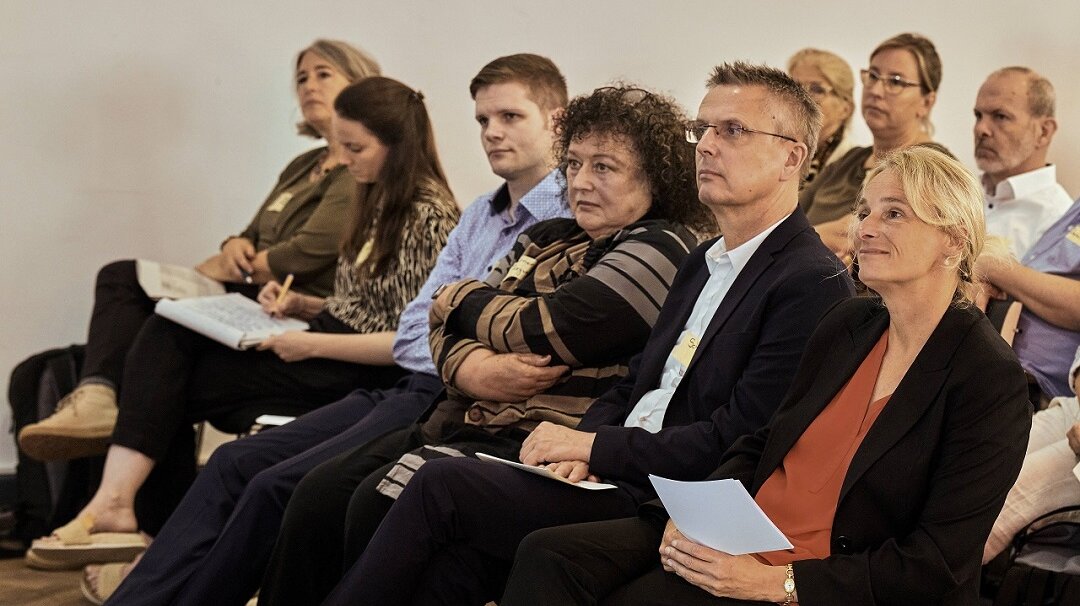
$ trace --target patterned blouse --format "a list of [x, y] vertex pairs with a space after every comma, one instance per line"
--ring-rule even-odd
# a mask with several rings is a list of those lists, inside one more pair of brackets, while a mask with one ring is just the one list
[[[643, 220], [607, 237], [592, 240], [572, 219], [555, 219], [539, 223], [522, 234], [510, 254], [497, 264], [486, 281], [467, 280], [449, 285], [432, 306], [430, 340], [436, 366], [449, 387], [450, 400], [441, 404], [439, 418], [479, 426], [495, 433], [508, 426], [529, 431], [542, 421], [550, 421], [574, 428], [590, 404], [628, 373], [628, 360], [643, 348], [679, 266], [697, 242], [688, 230], [665, 221]], [[572, 370], [553, 387], [522, 402], [475, 401], [453, 389], [454, 375], [466, 356], [480, 347], [502, 353], [515, 352], [551, 355], [553, 365], [568, 365]]]
[[358, 260], [366, 255], [343, 255], [338, 258], [333, 295], [326, 299], [323, 310], [361, 334], [395, 330], [401, 313], [406, 304], [416, 297], [437, 259], [460, 215], [451, 193], [433, 184], [421, 188], [421, 196], [414, 204], [414, 212], [402, 235], [396, 260], [385, 274], [377, 276], [366, 275], [358, 271]]

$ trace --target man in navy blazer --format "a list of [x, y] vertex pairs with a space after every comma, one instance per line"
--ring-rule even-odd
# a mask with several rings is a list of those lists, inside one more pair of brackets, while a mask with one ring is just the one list
[[738, 438], [766, 425], [783, 398], [814, 326], [829, 307], [853, 294], [852, 282], [834, 255], [823, 245], [797, 205], [800, 178], [806, 173], [821, 122], [820, 110], [799, 86], [779, 70], [739, 63], [717, 67], [695, 121], [687, 126], [687, 141], [696, 143], [699, 198], [714, 214], [723, 237], [702, 243], [680, 268], [645, 349], [632, 361], [627, 379], [596, 401], [576, 430], [545, 422], [535, 429], [522, 448], [521, 459], [525, 464], [545, 464], [573, 482], [590, 477], [617, 485], [615, 490], [590, 491], [472, 458], [447, 458], [427, 462], [414, 476], [372, 538], [347, 535], [347, 552], [364, 554], [329, 600], [359, 595], [371, 603], [481, 603], [498, 596], [519, 541], [531, 531], [550, 526], [633, 515], [638, 505], [655, 497], [647, 477], [651, 473], [677, 479], [702, 479], [716, 468], [724, 451]]

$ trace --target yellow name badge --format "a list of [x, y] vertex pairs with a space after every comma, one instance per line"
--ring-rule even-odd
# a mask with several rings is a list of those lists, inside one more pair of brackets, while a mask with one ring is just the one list
[[1080, 225], [1076, 225], [1071, 228], [1067, 235], [1068, 240], [1077, 245], [1080, 246]]
[[688, 367], [700, 342], [700, 338], [689, 330], [685, 330], [682, 335], [680, 341], [673, 350], [671, 355], [684, 367]]
[[293, 194], [288, 192], [282, 192], [266, 209], [267, 212], [279, 212], [283, 210], [293, 196]]
[[514, 263], [508, 271], [506, 275], [507, 279], [511, 279], [520, 280], [530, 273], [537, 264], [537, 260], [531, 257], [523, 256]]
[[370, 255], [372, 251], [373, 247], [373, 240], [368, 240], [363, 246], [357, 255], [356, 260], [355, 258], [354, 266], [359, 266], [364, 263]]

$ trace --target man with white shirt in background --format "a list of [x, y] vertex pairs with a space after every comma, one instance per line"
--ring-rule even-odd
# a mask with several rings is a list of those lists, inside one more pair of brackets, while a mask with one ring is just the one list
[[974, 134], [976, 164], [983, 172], [982, 181], [985, 191], [985, 213], [987, 233], [1005, 238], [1013, 255], [1020, 259], [1042, 235], [1072, 204], [1072, 199], [1056, 179], [1056, 167], [1046, 162], [1047, 152], [1057, 128], [1055, 113], [1055, 94], [1052, 84], [1044, 77], [1027, 67], [1006, 67], [993, 72], [982, 85], [976, 98]]

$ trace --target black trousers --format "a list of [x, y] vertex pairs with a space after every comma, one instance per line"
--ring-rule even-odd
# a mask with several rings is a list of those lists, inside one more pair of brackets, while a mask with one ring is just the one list
[[[155, 302], [147, 296], [138, 282], [135, 260], [121, 260], [109, 263], [100, 269], [95, 280], [95, 295], [88, 333], [85, 359], [82, 370], [81, 378], [97, 377], [105, 379], [118, 388], [121, 383], [125, 359], [145, 321], [153, 315]], [[254, 298], [258, 292], [259, 286], [228, 284], [227, 289]]]
[[[422, 439], [417, 424], [409, 428], [391, 432], [373, 440], [363, 447], [354, 449], [335, 457], [313, 469], [299, 482], [286, 509], [279, 534], [260, 590], [259, 603], [263, 606], [298, 606], [320, 604], [341, 578], [346, 560], [345, 529], [347, 525], [367, 528], [372, 533], [394, 501], [374, 489], [400, 456], [422, 445]], [[354, 491], [364, 496], [365, 503], [351, 512]]]
[[436, 376], [414, 373], [400, 380], [391, 390], [357, 390], [336, 402], [309, 413], [288, 424], [219, 447], [138, 564], [110, 599], [109, 604], [242, 605], [254, 594], [264, 574], [286, 506], [298, 482], [315, 466], [345, 451], [364, 444], [388, 432], [414, 423], [444, 386]]
[[504, 595], [498, 602], [500, 606], [544, 605], [557, 604], [628, 606], [640, 605], [705, 606], [767, 605], [771, 603], [718, 598], [662, 569], [658, 550], [663, 534], [663, 523], [634, 518], [557, 527], [533, 532], [521, 543]]
[[638, 503], [623, 489], [591, 491], [536, 476], [512, 468], [471, 458], [447, 458], [427, 462], [417, 471], [384, 519], [358, 562], [349, 570], [325, 604], [333, 606], [356, 603], [357, 599], [379, 605], [410, 604], [481, 605], [499, 598], [519, 542], [533, 530], [560, 525], [633, 516]]
[[[235, 351], [154, 314], [144, 322], [125, 361], [119, 404], [119, 414], [112, 438], [114, 444], [137, 450], [158, 462], [137, 498], [136, 511], [143, 529], [153, 535], [163, 524], [194, 480], [195, 462], [191, 423], [211, 419], [242, 409], [257, 408], [266, 413], [290, 411], [295, 415], [338, 400], [356, 387], [387, 388], [404, 373], [399, 367], [377, 367], [324, 359], [313, 359], [287, 363], [271, 352]], [[346, 327], [322, 315], [311, 325], [322, 332], [346, 332]]]
[[[376, 490], [383, 478], [402, 456], [429, 443], [419, 423], [408, 428], [386, 434], [364, 446], [338, 456], [315, 468], [298, 485], [287, 507], [278, 539], [260, 593], [260, 604], [297, 606], [322, 603], [338, 583], [342, 576], [360, 557], [394, 501]], [[511, 430], [502, 435], [493, 435], [474, 427], [461, 427], [437, 442], [469, 453], [479, 449], [502, 456], [518, 451], [525, 432]]]

